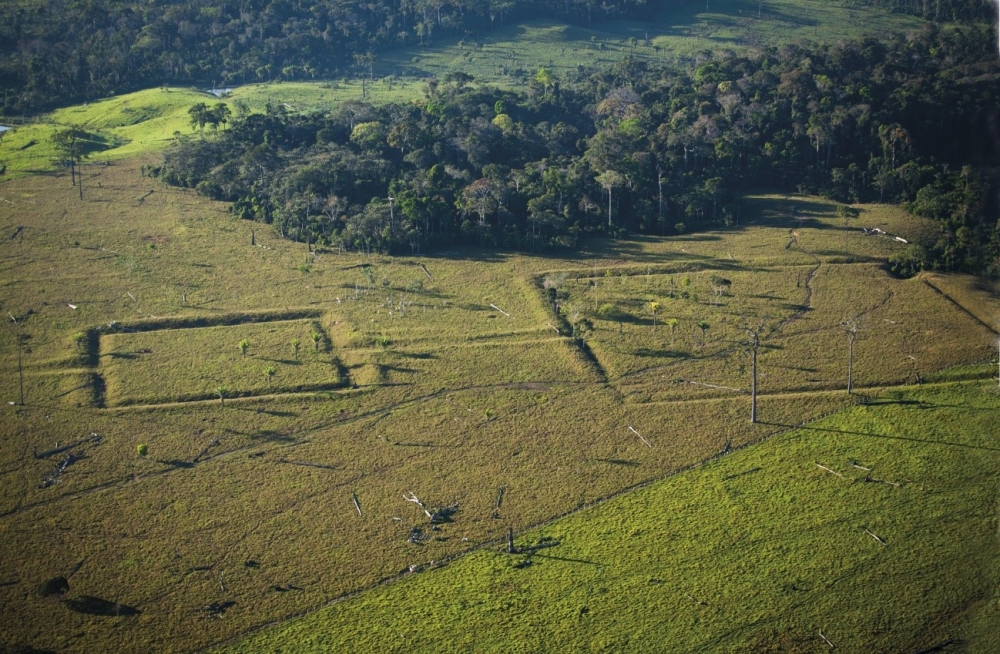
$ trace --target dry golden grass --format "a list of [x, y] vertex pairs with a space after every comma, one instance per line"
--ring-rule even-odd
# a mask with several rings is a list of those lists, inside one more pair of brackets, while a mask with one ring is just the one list
[[[873, 262], [903, 245], [848, 231], [851, 265], [842, 264], [844, 233], [830, 203], [804, 198], [763, 197], [752, 201], [757, 224], [679, 238], [598, 243], [571, 257], [544, 257], [471, 251], [419, 258], [307, 253], [306, 246], [273, 238], [262, 226], [236, 220], [219, 204], [140, 178], [136, 161], [104, 167], [87, 166], [87, 198], [80, 203], [66, 176], [36, 176], [0, 184], [0, 236], [23, 224], [22, 238], [0, 240], [2, 308], [22, 321], [3, 330], [0, 441], [0, 615], [3, 647], [25, 644], [62, 651], [194, 650], [311, 608], [420, 564], [441, 560], [649, 480], [657, 479], [733, 446], [755, 441], [852, 404], [840, 387], [846, 373], [840, 320], [863, 312], [856, 367], [858, 384], [881, 386], [913, 381], [912, 355], [923, 377], [954, 364], [976, 364], [988, 358], [988, 331], [918, 280], [892, 281]], [[565, 272], [563, 305], [578, 303], [589, 311], [611, 300], [637, 316], [619, 335], [616, 323], [598, 320], [589, 340], [596, 362], [567, 338], [539, 283]], [[760, 406], [763, 424], [750, 425], [745, 394], [674, 382], [683, 379], [747, 389], [747, 373], [738, 356], [723, 356], [740, 338], [740, 315], [767, 317]], [[101, 335], [100, 354], [141, 352], [136, 359], [91, 356], [73, 337], [108, 324], [214, 324], [225, 317], [315, 311], [314, 319]], [[70, 597], [95, 596], [141, 610], [131, 617], [86, 614], [35, 596], [36, 585], [59, 574], [69, 576]], [[288, 392], [329, 378], [312, 364], [311, 320], [330, 338], [326, 361], [335, 356], [349, 376], [351, 387], [302, 393]], [[668, 328], [652, 329], [639, 307], [651, 297], [663, 302], [658, 316], [712, 322], [703, 347], [689, 321], [673, 347], [692, 356], [665, 356]], [[419, 507], [402, 499], [407, 490], [433, 505], [459, 504], [453, 520], [432, 531]], [[82, 457], [47, 487], [40, 487], [66, 453], [43, 454], [94, 434], [103, 437], [70, 448]], [[292, 359], [291, 338], [301, 339], [300, 365], [281, 363], [269, 390], [258, 359]], [[5, 404], [18, 399], [16, 329], [26, 336], [24, 408]], [[861, 217], [903, 232], [908, 219], [888, 208], [872, 208]], [[686, 276], [699, 299], [668, 300], [669, 280]], [[732, 291], [713, 305], [711, 274], [732, 279]], [[177, 402], [186, 398], [211, 397], [217, 384], [254, 397]], [[102, 379], [108, 402], [165, 402], [156, 406], [98, 408]], [[237, 343], [251, 340], [245, 379]], [[203, 607], [234, 601], [220, 620]], [[807, 221], [781, 218], [794, 202]], [[415, 525], [427, 536], [419, 545], [406, 542]], [[649, 448], [627, 428], [632, 425], [651, 443]], [[220, 378], [230, 364], [237, 381]], [[282, 386], [291, 369], [302, 377]], [[794, 227], [800, 243], [786, 248]]]

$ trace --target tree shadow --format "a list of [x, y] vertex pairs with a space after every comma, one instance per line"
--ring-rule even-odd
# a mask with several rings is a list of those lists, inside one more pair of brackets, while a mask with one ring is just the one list
[[688, 358], [692, 355], [688, 352], [665, 349], [638, 348], [631, 353], [636, 357], [653, 358], [666, 358], [683, 359]]
[[170, 459], [166, 460], [156, 460], [156, 462], [165, 465], [175, 468], [189, 469], [194, 467], [196, 463], [181, 460], [177, 459]]
[[619, 459], [609, 459], [599, 458], [594, 460], [605, 463], [613, 465], [631, 467], [638, 467], [641, 465], [639, 462], [627, 460]]
[[101, 598], [87, 595], [82, 595], [78, 597], [64, 600], [63, 603], [72, 611], [84, 614], [111, 617], [129, 617], [139, 615], [142, 611], [133, 607]]

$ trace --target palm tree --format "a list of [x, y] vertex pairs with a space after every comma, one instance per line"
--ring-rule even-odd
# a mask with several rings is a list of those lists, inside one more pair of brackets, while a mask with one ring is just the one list
[[292, 339], [291, 343], [295, 360], [297, 360], [300, 347], [300, 343], [299, 339]]
[[224, 400], [228, 393], [228, 389], [224, 386], [218, 386], [216, 391], [220, 399], [220, 404], [224, 407]]
[[238, 346], [240, 350], [243, 357], [245, 357], [248, 349], [249, 348], [249, 344], [248, 340], [244, 339], [239, 342]]
[[317, 332], [313, 332], [311, 335], [311, 339], [314, 344], [314, 351], [318, 353], [319, 347], [319, 343], [322, 336]]
[[652, 326], [655, 332], [655, 320], [656, 312], [660, 305], [660, 303], [656, 301], [649, 302], [649, 306], [652, 316]]
[[268, 366], [264, 372], [266, 376], [269, 387], [272, 379], [276, 373], [276, 369], [272, 366]]
[[702, 332], [702, 347], [705, 343], [705, 336], [707, 331], [710, 327], [710, 323], [704, 320], [700, 320], [696, 325]]

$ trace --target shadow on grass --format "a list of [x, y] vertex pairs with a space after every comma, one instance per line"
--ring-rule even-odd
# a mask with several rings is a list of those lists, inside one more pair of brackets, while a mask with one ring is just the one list
[[183, 461], [178, 459], [171, 459], [167, 460], [156, 460], [156, 462], [165, 465], [175, 468], [181, 468], [186, 469], [193, 468], [195, 464], [194, 462]]
[[271, 442], [279, 442], [286, 443], [295, 442], [295, 438], [289, 435], [280, 433], [275, 431], [265, 430], [251, 434], [250, 437], [253, 440], [259, 440]]
[[692, 357], [690, 352], [688, 352], [664, 349], [638, 348], [633, 352], [633, 356], [651, 358], [668, 358], [683, 359]]
[[531, 556], [541, 558], [566, 562], [577, 563], [601, 567], [603, 567], [607, 564], [582, 559], [578, 559], [538, 553], [534, 551]]
[[613, 465], [631, 467], [637, 467], [641, 465], [639, 462], [627, 460], [617, 459], [609, 459], [599, 458], [594, 460], [605, 463]]
[[64, 604], [71, 610], [75, 612], [91, 615], [114, 617], [129, 617], [139, 615], [142, 611], [133, 607], [101, 598], [87, 595], [82, 595], [78, 597], [64, 600]]
[[440, 358], [436, 354], [428, 352], [423, 352], [419, 353], [415, 352], [401, 352], [397, 351], [393, 353], [397, 356], [405, 358], [423, 360], [430, 360]]

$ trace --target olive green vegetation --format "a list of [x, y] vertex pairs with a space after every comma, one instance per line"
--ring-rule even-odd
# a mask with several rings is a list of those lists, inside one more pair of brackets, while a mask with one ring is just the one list
[[997, 536], [1000, 453], [997, 428], [1000, 393], [980, 382], [897, 389], [867, 403], [517, 536], [515, 555], [494, 544], [459, 560], [367, 592], [219, 650], [235, 652], [404, 651], [590, 652], [595, 651], [818, 651], [834, 645], [843, 651], [925, 651], [948, 642], [962, 643], [966, 651], [997, 651], [1000, 635], [995, 628], [1000, 547]]
[[[293, 82], [250, 85], [238, 88], [221, 98], [200, 90], [177, 88], [155, 88], [122, 95], [107, 99], [57, 110], [22, 125], [17, 124], [0, 139], [0, 165], [6, 166], [6, 177], [53, 170], [60, 156], [52, 142], [53, 135], [61, 129], [75, 125], [88, 133], [86, 149], [90, 163], [100, 163], [147, 155], [161, 150], [178, 139], [203, 137], [192, 124], [189, 109], [198, 103], [213, 104], [224, 101], [234, 113], [241, 102], [248, 110], [262, 112], [268, 105], [283, 106], [290, 112], [330, 111], [344, 101], [362, 99], [362, 84], [355, 81], [338, 82]], [[365, 86], [365, 97], [372, 103], [404, 102], [421, 96], [423, 82], [412, 80], [393, 81], [387, 78]], [[210, 129], [203, 136], [211, 137]]]
[[[300, 358], [291, 343], [319, 329], [313, 321], [301, 320], [187, 329], [154, 330], [135, 334], [130, 333], [112, 334], [101, 337], [101, 365], [106, 385], [106, 404], [110, 406], [171, 401], [215, 398], [220, 384], [227, 388], [229, 397], [266, 392], [314, 390], [339, 387], [344, 383], [338, 360], [323, 351]], [[243, 355], [240, 343], [248, 343], [247, 352]], [[265, 377], [265, 371], [273, 367], [274, 373]]]
[[[762, 5], [744, 0], [721, 0], [710, 3], [708, 13], [696, 3], [658, 14], [648, 21], [599, 20], [591, 29], [543, 19], [504, 27], [473, 38], [450, 37], [435, 40], [431, 45], [387, 50], [377, 56], [373, 69], [378, 76], [366, 82], [356, 78], [317, 82], [295, 81], [252, 84], [238, 87], [221, 99], [235, 111], [237, 101], [258, 112], [271, 103], [292, 112], [329, 111], [348, 100], [363, 100], [376, 104], [410, 101], [421, 97], [425, 78], [460, 71], [473, 75], [478, 81], [517, 89], [542, 66], [550, 69], [559, 77], [610, 65], [629, 57], [670, 65], [685, 62], [705, 51], [732, 50], [804, 40], [827, 42], [920, 29], [923, 21], [910, 16], [819, 0], [772, 0]], [[114, 161], [158, 151], [179, 138], [196, 137], [188, 112], [191, 105], [221, 101], [203, 90], [168, 87], [158, 87], [57, 110], [26, 122], [15, 118], [8, 121], [14, 128], [0, 139], [0, 164], [8, 177], [52, 169], [60, 157], [50, 139], [59, 130], [73, 125], [88, 131], [88, 157], [93, 162]]]
[[[364, 257], [283, 240], [226, 212], [226, 206], [142, 177], [140, 159], [83, 166], [87, 191], [82, 202], [65, 174], [29, 176], [0, 184], [2, 310], [11, 316], [2, 332], [0, 451], [0, 613], [2, 646], [79, 651], [193, 650], [242, 635], [254, 628], [314, 609], [406, 570], [458, 555], [644, 483], [855, 404], [846, 391], [846, 343], [839, 321], [863, 313], [855, 366], [858, 393], [947, 373], [942, 378], [982, 378], [993, 373], [994, 334], [921, 280], [894, 281], [874, 266], [906, 245], [859, 230], [875, 226], [913, 239], [927, 224], [891, 207], [866, 206], [847, 231], [833, 204], [818, 199], [765, 195], [748, 198], [744, 226], [690, 236], [593, 242], [572, 256], [546, 257], [463, 249], [420, 257]], [[760, 424], [750, 425], [746, 359], [738, 326], [744, 315], [770, 320], [760, 356]], [[596, 315], [583, 342], [569, 334], [569, 308], [579, 304], [585, 316], [612, 302], [634, 317], [623, 326]], [[450, 520], [433, 529], [421, 507], [403, 498], [411, 492], [429, 508], [458, 506]], [[37, 598], [35, 587], [59, 575], [70, 582], [64, 601]], [[19, 406], [18, 338], [22, 339], [25, 406]], [[712, 274], [733, 282], [724, 296], [708, 292]], [[659, 301], [655, 330], [637, 302]], [[689, 297], [669, 299], [670, 278], [679, 289], [690, 276]], [[889, 481], [919, 478], [902, 468], [884, 471]], [[561, 280], [554, 288], [562, 312], [554, 312], [545, 280]], [[672, 348], [666, 319], [681, 320]], [[709, 321], [704, 343], [690, 321]], [[319, 333], [318, 348], [291, 346]]]
[[482, 80], [504, 85], [518, 83], [544, 66], [560, 76], [613, 65], [629, 57], [654, 63], [679, 64], [707, 51], [731, 50], [738, 51], [765, 45], [773, 46], [800, 41], [833, 43], [839, 40], [873, 37], [919, 29], [925, 22], [915, 17], [825, 0], [770, 0], [761, 3], [744, 0], [713, 0], [706, 3], [673, 3], [673, 7], [644, 20], [594, 20], [591, 27], [551, 20], [535, 20], [511, 25], [479, 35], [438, 39], [431, 46], [412, 46], [379, 54], [374, 65], [380, 75], [418, 76], [440, 76], [459, 70]]

